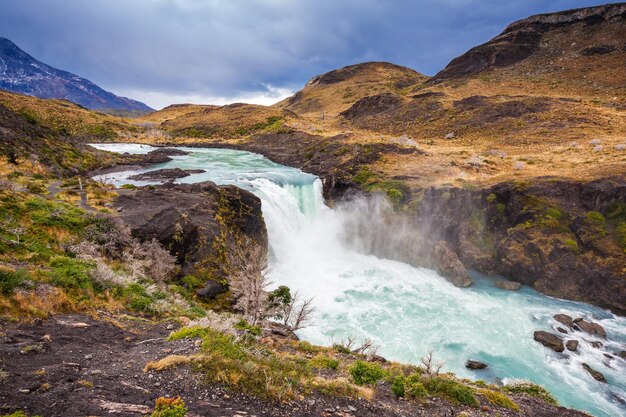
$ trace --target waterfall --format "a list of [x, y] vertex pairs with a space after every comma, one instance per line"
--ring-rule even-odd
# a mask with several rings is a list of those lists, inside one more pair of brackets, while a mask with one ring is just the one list
[[[498, 382], [514, 379], [525, 379], [546, 386], [564, 405], [586, 410], [600, 417], [626, 416], [621, 398], [626, 400], [626, 361], [616, 357], [626, 344], [626, 319], [589, 305], [546, 297], [525, 286], [517, 293], [497, 289], [491, 280], [478, 276], [473, 277], [476, 285], [466, 289], [456, 288], [434, 271], [363, 253], [369, 242], [358, 242], [363, 236], [345, 236], [346, 228], [356, 216], [377, 216], [376, 212], [365, 212], [367, 204], [353, 204], [331, 209], [324, 204], [321, 181], [312, 175], [273, 163], [259, 155], [246, 152], [222, 149], [180, 148], [193, 153], [187, 156], [177, 156], [159, 168], [205, 169], [206, 173], [188, 176], [180, 182], [214, 181], [219, 184], [233, 184], [252, 191], [260, 198], [269, 236], [270, 256], [267, 278], [276, 285], [286, 285], [306, 298], [313, 298], [316, 309], [313, 325], [300, 331], [299, 336], [314, 343], [326, 344], [349, 337], [372, 340], [380, 346], [379, 353], [393, 360], [416, 363], [432, 348], [437, 359], [446, 361], [445, 370], [454, 372], [460, 376]], [[557, 331], [552, 316], [557, 313], [588, 318], [603, 325], [609, 335], [602, 349], [593, 348], [589, 342], [599, 339], [580, 332], [568, 334], [566, 338], [580, 340], [578, 353], [556, 354], [533, 340], [534, 330]], [[602, 384], [592, 379], [582, 367], [583, 362], [603, 372], [610, 384]], [[472, 373], [463, 366], [468, 358], [489, 363], [487, 370]], [[108, 179], [117, 186], [128, 182], [143, 186], [146, 182], [129, 181], [127, 177], [134, 172], [112, 174]], [[146, 148], [127, 145], [107, 145], [100, 148], [132, 152], [147, 152]], [[365, 234], [373, 235], [386, 232], [380, 227]], [[138, 170], [145, 173], [155, 167]]]

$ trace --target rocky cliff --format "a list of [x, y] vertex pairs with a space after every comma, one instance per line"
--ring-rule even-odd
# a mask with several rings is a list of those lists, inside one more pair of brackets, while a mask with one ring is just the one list
[[251, 193], [233, 186], [218, 186], [210, 182], [191, 184], [167, 184], [160, 186], [121, 191], [115, 203], [121, 217], [130, 228], [133, 235], [143, 241], [157, 240], [175, 256], [185, 275], [194, 277], [193, 282], [186, 283], [198, 290], [198, 295], [210, 298], [227, 291], [231, 278], [238, 274], [249, 274], [260, 276], [266, 262], [268, 246], [265, 224], [262, 216], [260, 200]]

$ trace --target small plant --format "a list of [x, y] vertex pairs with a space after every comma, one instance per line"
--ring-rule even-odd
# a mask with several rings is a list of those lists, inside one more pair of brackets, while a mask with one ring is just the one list
[[421, 375], [416, 373], [409, 376], [405, 378], [404, 383], [404, 389], [406, 397], [416, 399], [423, 398], [427, 396], [428, 392], [421, 380]]
[[246, 332], [255, 336], [260, 336], [262, 332], [260, 327], [248, 324], [244, 319], [241, 319], [235, 326], [236, 329], [242, 330]]
[[156, 400], [155, 408], [150, 417], [185, 417], [188, 411], [183, 400], [179, 397], [173, 398], [169, 398], [161, 397]]
[[330, 357], [322, 354], [319, 354], [312, 358], [310, 362], [313, 367], [320, 369], [328, 369], [337, 370], [339, 366], [339, 360]]
[[355, 362], [350, 366], [349, 371], [352, 378], [354, 382], [358, 385], [374, 385], [378, 381], [384, 377], [384, 373], [380, 365], [375, 363], [370, 363], [360, 360]]
[[472, 406], [478, 405], [478, 403], [471, 388], [451, 379], [437, 376], [434, 376], [425, 380], [424, 383], [425, 388], [432, 394], [441, 396], [460, 404]]
[[12, 294], [16, 288], [23, 284], [28, 278], [27, 274], [21, 270], [14, 271], [0, 270], [0, 293], [7, 296]]
[[576, 241], [572, 239], [565, 239], [563, 242], [568, 248], [575, 252], [579, 252], [579, 247]]
[[404, 397], [405, 395], [405, 377], [403, 376], [396, 376], [393, 381], [391, 387], [392, 393], [398, 398]]

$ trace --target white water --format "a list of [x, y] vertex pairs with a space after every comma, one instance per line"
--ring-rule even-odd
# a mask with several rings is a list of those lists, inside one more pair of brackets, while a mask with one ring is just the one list
[[[544, 385], [566, 406], [582, 409], [600, 417], [626, 416], [626, 405], [618, 399], [626, 399], [626, 362], [615, 355], [626, 347], [626, 319], [589, 305], [546, 297], [526, 287], [516, 292], [501, 291], [488, 279], [475, 275], [475, 285], [466, 289], [456, 288], [432, 270], [411, 267], [407, 264], [360, 253], [346, 246], [341, 238], [347, 218], [356, 214], [349, 209], [331, 210], [323, 203], [320, 180], [298, 170], [273, 163], [258, 155], [235, 150], [180, 148], [193, 153], [187, 156], [176, 156], [171, 162], [132, 173], [162, 168], [204, 169], [208, 172], [183, 178], [179, 182], [213, 181], [219, 184], [234, 184], [252, 191], [261, 198], [264, 216], [268, 229], [271, 251], [267, 276], [277, 285], [287, 285], [307, 297], [313, 297], [316, 310], [314, 325], [299, 332], [300, 337], [315, 343], [326, 344], [349, 336], [372, 339], [381, 346], [379, 353], [393, 360], [416, 363], [432, 348], [437, 358], [446, 361], [445, 369], [464, 377], [494, 381], [520, 378]], [[580, 341], [578, 352], [558, 354], [533, 341], [533, 331], [539, 330], [555, 331], [556, 323], [551, 317], [558, 312], [591, 319], [603, 325], [608, 333], [603, 349], [594, 349], [589, 342], [597, 339], [579, 331], [568, 336]], [[96, 147], [117, 152], [144, 153], [154, 149], [145, 145], [107, 144]], [[602, 372], [610, 383], [603, 384], [593, 380], [581, 366], [583, 362]], [[132, 183], [141, 185], [149, 183], [128, 180], [129, 172], [108, 175], [107, 180], [117, 185]], [[490, 366], [484, 371], [469, 371], [463, 365], [469, 358], [486, 362]], [[612, 355], [614, 359], [606, 358], [605, 353]]]

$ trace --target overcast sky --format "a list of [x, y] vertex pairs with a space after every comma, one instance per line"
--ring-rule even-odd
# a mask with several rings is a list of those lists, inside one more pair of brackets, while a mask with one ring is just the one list
[[561, 0], [202, 0], [0, 0], [0, 36], [9, 38], [34, 57], [50, 65], [80, 75], [117, 94], [141, 100], [153, 107], [160, 108], [172, 103], [188, 102], [221, 104], [236, 101], [271, 104], [299, 89], [312, 76], [348, 65], [365, 61], [387, 61], [407, 66], [428, 75], [433, 75], [455, 57], [500, 33], [510, 23], [533, 14], [607, 3], [601, 1]]

